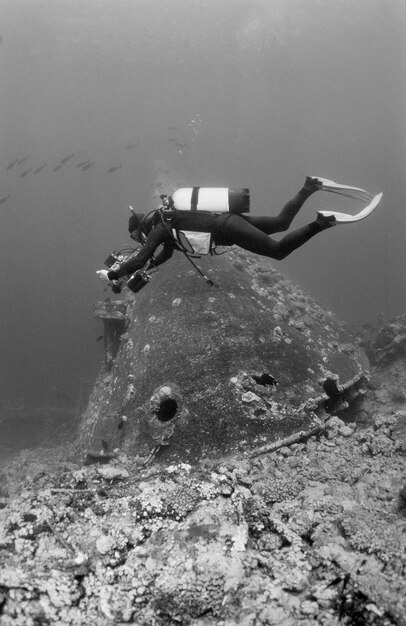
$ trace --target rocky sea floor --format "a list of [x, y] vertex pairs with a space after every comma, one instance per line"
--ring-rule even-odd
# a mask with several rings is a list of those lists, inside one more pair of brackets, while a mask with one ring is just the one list
[[406, 381], [406, 362], [401, 359], [374, 372], [361, 412], [351, 420], [330, 416], [323, 435], [252, 459], [243, 454], [223, 459], [205, 459], [197, 465], [158, 463], [142, 469], [138, 459], [120, 455], [109, 463], [85, 466], [75, 461], [75, 450], [69, 446], [20, 452], [0, 465], [0, 623], [5, 626], [116, 624], [218, 626], [293, 625], [406, 625], [406, 406], [403, 391]]

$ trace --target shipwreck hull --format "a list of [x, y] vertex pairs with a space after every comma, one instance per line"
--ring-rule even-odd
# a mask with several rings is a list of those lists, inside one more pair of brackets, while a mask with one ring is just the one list
[[[220, 256], [200, 258], [197, 263], [218, 287], [209, 287], [179, 252], [156, 273], [147, 287], [137, 294], [128, 294], [118, 301], [98, 307], [98, 314], [112, 329], [116, 318], [117, 326], [113, 350], [110, 341], [104, 367], [97, 381], [81, 426], [80, 439], [85, 449], [91, 450], [120, 448], [131, 454], [145, 456], [160, 447], [159, 457], [192, 461], [203, 456], [249, 449], [309, 427], [328, 405], [332, 409], [336, 402], [323, 391], [324, 381], [334, 381], [334, 396], [352, 380], [359, 386], [367, 364], [363, 353], [335, 319], [276, 269], [272, 261], [235, 248]], [[177, 182], [169, 172], [161, 169], [158, 174], [154, 194], [155, 201], [160, 193], [169, 193], [184, 181]]]

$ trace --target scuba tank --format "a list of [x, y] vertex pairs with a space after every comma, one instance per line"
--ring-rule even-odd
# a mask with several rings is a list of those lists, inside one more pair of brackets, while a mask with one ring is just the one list
[[244, 213], [250, 211], [250, 200], [249, 189], [246, 188], [234, 189], [218, 187], [194, 187], [192, 188], [181, 188], [176, 190], [172, 195], [173, 204], [174, 208], [183, 211], [195, 211]]

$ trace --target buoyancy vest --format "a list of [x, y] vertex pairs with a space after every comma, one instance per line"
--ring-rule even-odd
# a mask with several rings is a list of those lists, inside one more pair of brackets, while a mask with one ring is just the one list
[[188, 231], [172, 229], [172, 233], [177, 244], [189, 253], [199, 255], [206, 255], [211, 253], [213, 249], [213, 239], [211, 233], [200, 232], [196, 231]]

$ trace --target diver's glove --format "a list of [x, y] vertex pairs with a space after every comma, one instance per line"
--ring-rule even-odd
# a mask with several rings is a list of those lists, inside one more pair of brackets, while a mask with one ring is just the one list
[[110, 281], [114, 281], [119, 279], [119, 277], [117, 273], [113, 270], [111, 269], [107, 271], [107, 276]]
[[104, 270], [100, 270], [96, 271], [96, 273], [103, 281], [108, 283], [112, 289], [113, 293], [117, 293], [115, 294], [121, 293], [121, 285], [119, 281], [113, 280], [109, 278], [109, 271], [102, 269]]
[[103, 269], [101, 270], [96, 271], [96, 273], [102, 280], [106, 282], [110, 282], [110, 280], [108, 276], [108, 271]]

